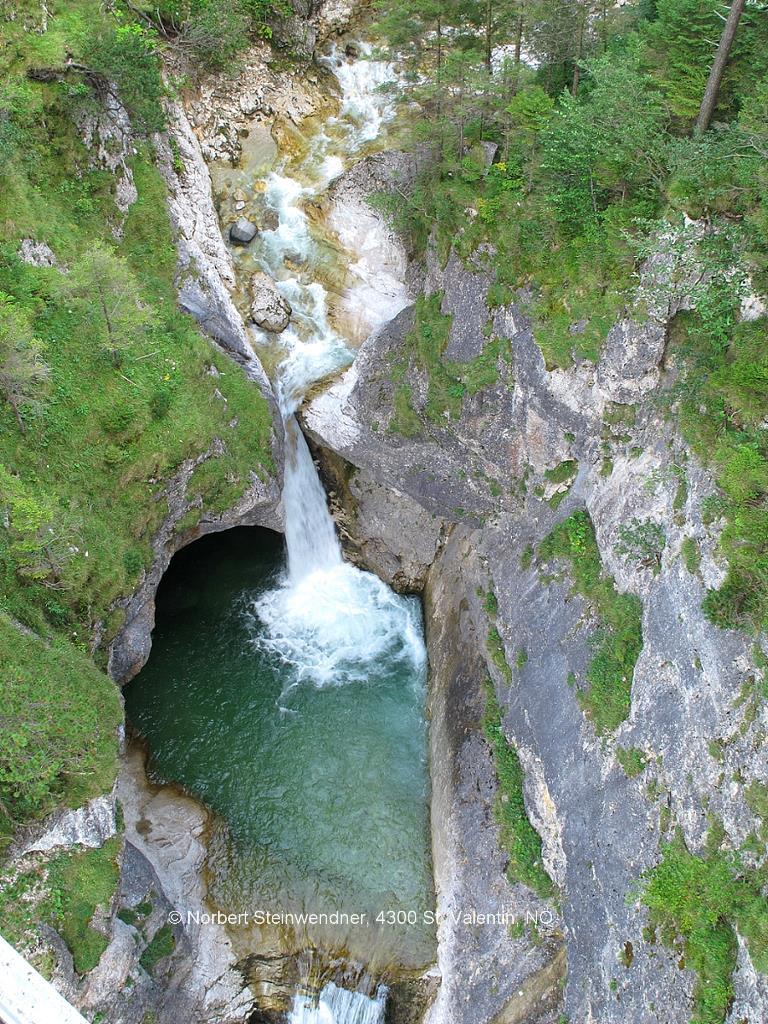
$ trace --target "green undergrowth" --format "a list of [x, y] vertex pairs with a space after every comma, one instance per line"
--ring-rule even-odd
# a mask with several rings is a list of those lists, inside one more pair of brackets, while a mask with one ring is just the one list
[[172, 928], [168, 923], [159, 928], [141, 955], [140, 960], [141, 965], [147, 972], [151, 974], [158, 962], [172, 953], [175, 947], [175, 939]]
[[[39, 5], [21, 2], [15, 20], [0, 26], [0, 268], [0, 354], [12, 352], [0, 380], [0, 516], [0, 641], [6, 654], [0, 685], [0, 812], [6, 833], [13, 823], [44, 815], [56, 802], [73, 803], [111, 785], [116, 744], [117, 697], [88, 656], [97, 624], [103, 624], [98, 660], [123, 621], [116, 602], [133, 591], [152, 558], [152, 540], [167, 513], [166, 487], [185, 463], [199, 462], [186, 491], [193, 509], [184, 524], [230, 507], [250, 484], [252, 472], [264, 477], [271, 472], [271, 414], [266, 400], [239, 366], [222, 354], [177, 307], [174, 286], [176, 258], [163, 181], [145, 131], [151, 111], [136, 112], [137, 133], [130, 160], [138, 195], [115, 239], [123, 218], [115, 203], [116, 177], [94, 166], [76, 128], [83, 115], [98, 109], [99, 95], [75, 72], [45, 84], [26, 77], [28, 67], [60, 67], [68, 53], [100, 62], [113, 42], [126, 74], [133, 73], [125, 57], [142, 33], [122, 32], [113, 12], [92, 0], [49, 3], [48, 30], [42, 31]], [[16, 255], [23, 237], [47, 243], [64, 269], [30, 266]], [[27, 639], [11, 624], [11, 619], [38, 635]]]
[[113, 786], [117, 771], [117, 732], [123, 716], [117, 688], [92, 662], [85, 651], [54, 635], [47, 642], [22, 631], [0, 612], [0, 662], [2, 666], [2, 706], [0, 716], [0, 847], [10, 836], [15, 824], [44, 815], [58, 805], [76, 807]]
[[493, 810], [500, 827], [502, 844], [509, 857], [507, 873], [510, 882], [522, 882], [543, 897], [550, 897], [554, 891], [553, 883], [543, 867], [541, 838], [531, 824], [526, 813], [523, 793], [524, 773], [516, 750], [507, 740], [503, 731], [501, 709], [491, 683], [489, 679], [486, 684], [486, 708], [483, 720], [483, 730], [492, 751], [499, 789]]
[[[701, 460], [713, 467], [720, 493], [714, 500], [716, 517], [726, 520], [718, 545], [727, 560], [728, 570], [724, 583], [716, 590], [709, 590], [702, 607], [709, 618], [721, 627], [763, 630], [768, 627], [768, 440], [765, 424], [768, 412], [768, 321], [765, 317], [749, 322], [737, 323], [739, 290], [727, 281], [714, 281], [703, 296], [695, 313], [679, 314], [673, 334], [675, 349], [684, 359], [686, 370], [678, 390], [680, 401], [680, 421], [685, 436]], [[685, 563], [697, 570], [699, 561], [688, 552]]]
[[762, 892], [766, 881], [765, 872], [746, 869], [739, 854], [725, 852], [719, 848], [721, 830], [715, 826], [711, 831], [707, 850], [700, 856], [689, 852], [680, 836], [662, 846], [662, 861], [644, 876], [641, 898], [648, 908], [651, 927], [659, 930], [663, 943], [679, 949], [683, 957], [682, 963], [697, 973], [691, 1024], [721, 1024], [727, 1017], [733, 998], [732, 976], [736, 965], [737, 944], [734, 929], [746, 940], [753, 963], [759, 972], [768, 971], [768, 909]]
[[102, 847], [58, 854], [45, 863], [22, 874], [0, 887], [0, 931], [15, 947], [32, 954], [32, 960], [46, 975], [53, 965], [34, 951], [38, 945], [37, 931], [40, 921], [49, 924], [59, 932], [72, 954], [75, 968], [81, 974], [93, 970], [108, 944], [108, 938], [91, 924], [98, 907], [108, 915], [119, 881], [119, 859], [122, 840], [114, 838], [106, 841]]
[[445, 359], [444, 354], [449, 338], [452, 316], [441, 313], [443, 293], [439, 292], [428, 296], [421, 296], [416, 300], [413, 326], [406, 336], [403, 355], [392, 363], [390, 374], [394, 387], [394, 410], [389, 429], [405, 436], [415, 436], [424, 430], [422, 417], [412, 404], [412, 385], [408, 381], [409, 369], [415, 368], [425, 372], [428, 381], [427, 398], [423, 411], [423, 419], [436, 424], [459, 418], [464, 397], [476, 395], [480, 390], [498, 383], [500, 359], [508, 363], [511, 359], [511, 350], [507, 339], [490, 337], [477, 357], [465, 363]]
[[635, 595], [618, 593], [613, 578], [604, 572], [592, 523], [586, 511], [579, 510], [558, 524], [539, 546], [537, 552], [540, 563], [559, 561], [567, 562], [574, 590], [588, 602], [599, 623], [592, 639], [593, 651], [586, 675], [586, 687], [577, 691], [579, 702], [600, 735], [611, 732], [628, 717], [630, 710], [631, 686], [635, 663], [642, 647], [641, 602]]

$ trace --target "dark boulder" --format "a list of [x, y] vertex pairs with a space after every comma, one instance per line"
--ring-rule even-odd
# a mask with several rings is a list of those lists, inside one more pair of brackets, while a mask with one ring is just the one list
[[229, 233], [230, 240], [237, 245], [247, 245], [253, 240], [257, 233], [257, 226], [244, 218], [240, 218], [230, 226]]

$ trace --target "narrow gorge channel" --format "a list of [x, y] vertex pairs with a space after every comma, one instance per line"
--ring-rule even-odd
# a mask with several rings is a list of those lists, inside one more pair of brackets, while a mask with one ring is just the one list
[[[249, 953], [258, 956], [267, 944], [299, 958], [300, 982], [287, 1018], [293, 1024], [376, 1024], [384, 1019], [388, 979], [404, 971], [415, 976], [435, 961], [425, 704], [427, 663], [419, 598], [398, 595], [375, 575], [345, 563], [320, 479], [295, 414], [311, 387], [352, 362], [354, 352], [342, 325], [354, 337], [354, 312], [330, 309], [327, 280], [345, 276], [344, 260], [359, 256], [338, 251], [321, 222], [306, 212], [361, 152], [370, 148], [394, 113], [380, 87], [391, 77], [391, 67], [366, 55], [349, 60], [335, 49], [320, 62], [340, 83], [340, 110], [262, 178], [257, 171], [265, 140], [254, 139], [239, 169], [213, 177], [241, 197], [262, 197], [262, 212], [269, 224], [248, 246], [234, 250], [239, 290], [247, 294], [247, 282], [263, 273], [278, 285], [277, 307], [291, 313], [288, 329], [254, 331], [258, 351], [271, 376], [285, 428], [286, 456], [283, 496], [285, 543], [267, 529], [243, 528], [205, 539], [176, 556], [158, 594], [158, 613], [150, 660], [126, 691], [127, 718], [147, 746], [151, 781], [178, 784], [212, 811], [204, 870], [210, 907], [242, 918]], [[358, 296], [368, 326], [386, 321], [405, 304], [405, 286], [395, 280], [382, 292]]]

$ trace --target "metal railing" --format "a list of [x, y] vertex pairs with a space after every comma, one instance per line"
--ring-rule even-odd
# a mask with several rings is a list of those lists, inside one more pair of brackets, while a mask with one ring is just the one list
[[55, 988], [44, 978], [0, 935], [0, 1024], [88, 1024], [79, 1012], [57, 992]]

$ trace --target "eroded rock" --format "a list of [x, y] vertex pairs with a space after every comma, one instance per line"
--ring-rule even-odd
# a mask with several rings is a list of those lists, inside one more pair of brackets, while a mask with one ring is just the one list
[[252, 275], [249, 282], [251, 299], [250, 308], [251, 318], [256, 325], [267, 331], [279, 333], [286, 329], [290, 321], [292, 310], [287, 300], [282, 296], [273, 280], [266, 273], [258, 272]]

